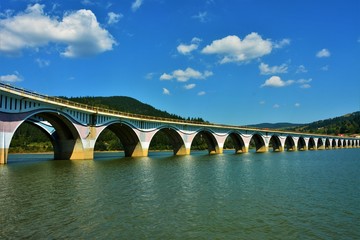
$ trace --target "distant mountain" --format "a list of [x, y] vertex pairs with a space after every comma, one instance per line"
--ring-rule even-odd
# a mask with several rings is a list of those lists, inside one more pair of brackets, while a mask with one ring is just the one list
[[69, 98], [65, 97], [60, 97], [72, 101], [100, 108], [114, 110], [129, 113], [144, 115], [164, 118], [168, 118], [175, 119], [196, 121], [200, 122], [204, 122], [203, 118], [193, 117], [191, 118], [189, 117], [186, 119], [183, 117], [173, 114], [157, 109], [152, 106], [148, 104], [143, 103], [133, 98], [125, 96], [112, 96], [108, 97], [73, 97]]
[[124, 96], [112, 96], [108, 97], [76, 97], [66, 98], [68, 100], [96, 107], [124, 112], [152, 116], [169, 118], [182, 119], [181, 117], [173, 114], [168, 113], [164, 111], [159, 110], [147, 104], [141, 102], [133, 98]]
[[349, 135], [356, 134], [360, 134], [360, 111], [355, 112], [338, 117], [313, 122], [305, 125], [288, 128], [286, 129], [288, 130], [321, 134], [328, 134], [335, 135], [342, 134]]
[[299, 124], [289, 123], [283, 122], [285, 123], [263, 123], [251, 125], [247, 125], [250, 127], [261, 128], [278, 129], [290, 128], [299, 127], [304, 125], [306, 124]]

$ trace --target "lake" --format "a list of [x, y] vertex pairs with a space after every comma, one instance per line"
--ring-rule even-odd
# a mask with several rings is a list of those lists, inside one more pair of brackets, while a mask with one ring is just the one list
[[10, 155], [8, 165], [0, 165], [0, 239], [17, 239], [21, 238], [34, 239], [161, 239], [360, 239], [360, 149], [337, 149], [312, 151], [253, 153], [235, 155], [232, 151], [219, 155], [209, 155], [204, 152], [196, 152], [186, 156], [172, 156], [170, 152], [150, 152], [149, 157], [137, 158], [124, 158], [121, 153], [96, 153], [95, 160], [60, 161], [50, 160], [53, 155], [43, 154]]

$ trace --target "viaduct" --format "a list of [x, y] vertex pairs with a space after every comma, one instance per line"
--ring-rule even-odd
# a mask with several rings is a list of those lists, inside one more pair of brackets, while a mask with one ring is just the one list
[[236, 153], [248, 153], [251, 140], [255, 143], [256, 152], [265, 152], [270, 150], [277, 151], [289, 151], [346, 148], [360, 147], [360, 138], [355, 138], [312, 134], [235, 126], [187, 121], [138, 115], [98, 108], [36, 93], [5, 84], [0, 83], [0, 164], [7, 164], [9, 146], [15, 132], [23, 122], [28, 122], [37, 126], [50, 136], [53, 146], [55, 159], [81, 160], [94, 158], [94, 146], [100, 134], [106, 129], [112, 130], [120, 140], [124, 147], [125, 156], [132, 157], [147, 156], [150, 144], [155, 134], [161, 131], [167, 135], [173, 147], [174, 155], [185, 155], [190, 154], [192, 140], [199, 134], [205, 138], [207, 142], [209, 154], [221, 154], [226, 139], [230, 137], [234, 144]]

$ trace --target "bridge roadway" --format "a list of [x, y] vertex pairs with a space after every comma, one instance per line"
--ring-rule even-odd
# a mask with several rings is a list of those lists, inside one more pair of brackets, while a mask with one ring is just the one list
[[94, 147], [97, 139], [104, 129], [108, 129], [115, 133], [120, 140], [124, 147], [125, 156], [133, 157], [146, 156], [152, 139], [159, 131], [164, 132], [170, 140], [175, 155], [183, 155], [190, 154], [191, 145], [194, 138], [199, 134], [207, 141], [209, 154], [222, 154], [225, 141], [229, 136], [233, 141], [236, 153], [245, 153], [249, 151], [250, 142], [253, 141], [257, 152], [267, 152], [271, 147], [273, 151], [287, 151], [347, 148], [360, 147], [360, 139], [356, 138], [322, 135], [245, 127], [177, 120], [132, 114], [98, 108], [36, 93], [6, 84], [0, 83], [0, 164], [7, 164], [9, 146], [15, 132], [21, 124], [25, 121], [37, 126], [50, 136], [53, 146], [55, 159], [94, 159]]

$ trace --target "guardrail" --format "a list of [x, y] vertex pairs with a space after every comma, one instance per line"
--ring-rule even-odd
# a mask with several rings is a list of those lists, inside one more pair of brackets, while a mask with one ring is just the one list
[[195, 125], [207, 126], [214, 127], [231, 128], [247, 130], [251, 131], [272, 132], [284, 133], [293, 134], [303, 134], [321, 137], [325, 137], [348, 138], [346, 137], [341, 137], [334, 135], [315, 134], [311, 133], [300, 132], [286, 131], [279, 129], [268, 129], [251, 127], [243, 126], [239, 126], [220, 124], [205, 122], [192, 121], [179, 119], [158, 117], [131, 113], [114, 110], [101, 108], [85, 104], [79, 103], [58, 97], [53, 97], [37, 93], [36, 92], [13, 86], [9, 84], [1, 83], [0, 81], [0, 88], [8, 89], [16, 92], [20, 94], [25, 94], [36, 98], [40, 98], [45, 100], [63, 104], [96, 112], [97, 113], [103, 113], [134, 118], [150, 120], [171, 122]]

